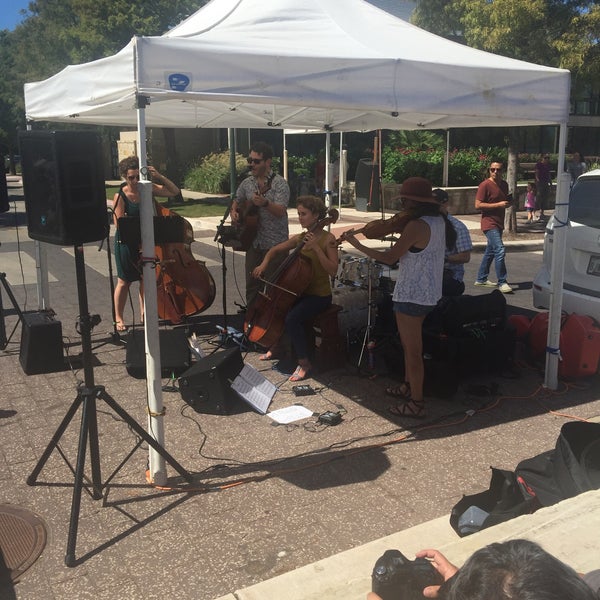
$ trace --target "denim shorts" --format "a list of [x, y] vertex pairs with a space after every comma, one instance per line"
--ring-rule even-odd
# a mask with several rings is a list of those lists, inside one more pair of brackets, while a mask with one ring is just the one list
[[435, 305], [424, 305], [408, 302], [397, 302], [393, 301], [393, 308], [394, 312], [398, 312], [410, 316], [424, 316], [430, 313], [435, 307]]

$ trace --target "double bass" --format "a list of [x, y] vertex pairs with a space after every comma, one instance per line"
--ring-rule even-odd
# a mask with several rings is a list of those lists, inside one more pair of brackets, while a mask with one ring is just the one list
[[[244, 332], [248, 340], [259, 344], [264, 347], [270, 347], [276, 343], [282, 335], [284, 328], [285, 317], [297, 299], [308, 286], [313, 276], [312, 264], [300, 253], [306, 243], [304, 238], [297, 247], [289, 254], [270, 279], [265, 281], [264, 290], [258, 294], [248, 308], [244, 324]], [[327, 216], [311, 226], [308, 232], [314, 233], [337, 221], [339, 214], [336, 209], [330, 209]]]
[[186, 318], [209, 308], [215, 299], [216, 293], [216, 288], [214, 280], [204, 262], [196, 260], [191, 251], [191, 244], [194, 240], [192, 225], [185, 219], [179, 215], [155, 202], [156, 216], [168, 218], [175, 221], [177, 226], [183, 232], [181, 241], [158, 244], [155, 248], [156, 258], [156, 273], [158, 314], [159, 318], [167, 320], [174, 324], [180, 323]]

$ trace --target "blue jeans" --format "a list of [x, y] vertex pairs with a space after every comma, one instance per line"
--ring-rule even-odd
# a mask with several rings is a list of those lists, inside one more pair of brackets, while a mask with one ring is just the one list
[[484, 232], [487, 239], [487, 244], [477, 276], [477, 281], [482, 282], [487, 281], [492, 261], [494, 260], [497, 279], [499, 286], [507, 282], [507, 272], [505, 262], [505, 247], [502, 240], [502, 230], [496, 229], [492, 229]]
[[327, 309], [332, 304], [332, 296], [319, 296], [309, 295], [300, 297], [287, 314], [285, 320], [285, 330], [291, 341], [297, 359], [307, 359], [309, 354], [307, 341], [304, 327], [304, 323]]

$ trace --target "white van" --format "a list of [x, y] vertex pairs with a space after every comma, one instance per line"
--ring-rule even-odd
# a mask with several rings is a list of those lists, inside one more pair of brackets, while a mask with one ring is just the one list
[[[570, 192], [569, 207], [569, 222], [567, 226], [567, 234], [562, 305], [565, 312], [591, 316], [600, 323], [600, 168], [580, 175]], [[543, 263], [533, 282], [533, 303], [536, 308], [548, 309], [552, 284], [550, 275], [553, 245], [553, 231], [557, 224], [553, 216], [547, 224], [544, 242]]]

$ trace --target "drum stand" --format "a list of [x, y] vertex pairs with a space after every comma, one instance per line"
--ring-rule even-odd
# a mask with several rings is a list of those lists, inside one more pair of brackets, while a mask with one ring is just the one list
[[358, 369], [360, 370], [365, 350], [366, 348], [368, 352], [368, 369], [372, 372], [374, 368], [373, 354], [375, 342], [370, 339], [370, 337], [372, 326], [372, 310], [373, 304], [372, 267], [373, 261], [369, 260], [367, 264], [367, 288], [368, 292], [367, 313], [367, 325], [365, 331], [357, 364]]

